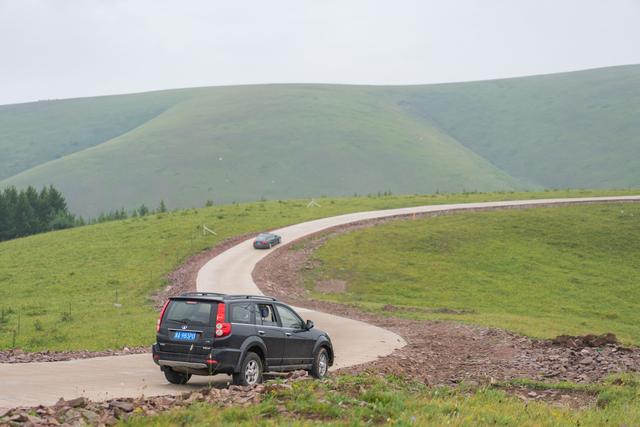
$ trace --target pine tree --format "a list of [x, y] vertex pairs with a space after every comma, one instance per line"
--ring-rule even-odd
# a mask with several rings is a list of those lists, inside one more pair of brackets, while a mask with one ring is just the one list
[[145, 216], [149, 213], [149, 209], [147, 208], [145, 204], [142, 204], [138, 210], [139, 216]]
[[16, 237], [16, 217], [18, 198], [18, 193], [15, 187], [9, 187], [4, 190], [4, 199], [6, 204], [7, 216], [7, 220], [6, 222], [7, 228], [4, 233], [5, 240], [11, 239]]
[[9, 207], [6, 200], [5, 192], [0, 192], [0, 241], [8, 240], [11, 236], [9, 235], [11, 227], [10, 225], [11, 219], [9, 216]]
[[38, 221], [27, 194], [26, 192], [20, 192], [16, 208], [15, 219], [15, 237], [22, 237], [37, 233], [38, 225]]
[[39, 215], [39, 211], [43, 210], [46, 211], [46, 208], [42, 207], [41, 206], [38, 193], [36, 189], [32, 186], [28, 186], [26, 190], [24, 190], [24, 194], [28, 202], [31, 207], [34, 216], [31, 222], [31, 230], [29, 234], [33, 234], [45, 231], [48, 225], [45, 217], [43, 222], [41, 221]]
[[56, 189], [52, 186], [50, 186], [48, 192], [48, 197], [49, 201], [48, 204], [50, 205], [52, 212], [56, 213], [61, 212], [67, 212], [67, 204], [62, 194]]
[[49, 192], [47, 188], [48, 187], [44, 187], [39, 194], [37, 200], [34, 210], [42, 231], [46, 231], [51, 229], [50, 224], [53, 219], [55, 215], [53, 211], [49, 202]]
[[39, 193], [34, 187], [30, 186], [18, 192], [14, 187], [5, 188], [0, 194], [0, 241], [29, 235], [54, 229], [67, 228], [79, 225], [81, 222], [67, 210], [66, 202], [61, 193], [52, 186], [44, 187]]
[[159, 213], [163, 213], [167, 212], [167, 209], [164, 200], [161, 200], [160, 205], [158, 211]]

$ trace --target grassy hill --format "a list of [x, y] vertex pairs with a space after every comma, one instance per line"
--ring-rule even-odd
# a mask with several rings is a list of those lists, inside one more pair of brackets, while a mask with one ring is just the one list
[[640, 66], [625, 66], [569, 73], [480, 82], [415, 86], [273, 85], [204, 88], [4, 106], [0, 107], [0, 148], [10, 154], [0, 162], [0, 187], [53, 184], [65, 193], [73, 211], [87, 216], [118, 207], [132, 208], [143, 202], [154, 207], [163, 198], [171, 208], [200, 205], [207, 199], [222, 202], [374, 193], [389, 190], [398, 193], [414, 193], [580, 187], [627, 187], [640, 185], [640, 169], [633, 164], [640, 154]]
[[146, 122], [171, 106], [185, 98], [189, 91], [170, 91], [118, 96], [72, 99], [0, 106], [0, 149], [3, 154], [0, 158], [0, 181], [35, 166], [102, 143], [127, 132]]
[[31, 169], [4, 182], [21, 186], [31, 183], [51, 182], [65, 194], [75, 212], [89, 215], [111, 207], [136, 206], [143, 202], [153, 206], [163, 197], [169, 207], [201, 205], [208, 199], [225, 202], [300, 197], [310, 195], [367, 193], [399, 188], [408, 193], [421, 193], [467, 189], [511, 189], [519, 187], [514, 180], [445, 134], [422, 122], [394, 109], [392, 105], [368, 93], [367, 89], [311, 86], [259, 86], [202, 90], [198, 96], [178, 104], [135, 129], [107, 142]]
[[[166, 275], [182, 263], [185, 258], [230, 237], [342, 213], [418, 205], [531, 198], [574, 197], [595, 195], [632, 194], [631, 191], [557, 192], [447, 195], [373, 197], [320, 199], [321, 207], [307, 208], [307, 201], [276, 201], [220, 206], [128, 219], [42, 234], [0, 243], [0, 350], [11, 348], [16, 330], [16, 346], [28, 350], [99, 350], [151, 344], [154, 337], [154, 323], [157, 317], [150, 296], [166, 286]], [[218, 235], [201, 235], [202, 223], [217, 231]]]
[[401, 103], [416, 115], [444, 130], [467, 147], [517, 179], [548, 187], [577, 188], [634, 186], [640, 182], [640, 171], [636, 161], [640, 156], [640, 66], [636, 65], [494, 81], [425, 86], [421, 88], [405, 88]]
[[[631, 343], [638, 344], [638, 264], [634, 256], [638, 251], [640, 206], [625, 204], [623, 214], [619, 205], [596, 205], [468, 213], [381, 225], [374, 230], [385, 238], [372, 240], [367, 229], [332, 239], [320, 254], [328, 267], [336, 267], [340, 253], [348, 249], [354, 279], [370, 268], [383, 269], [370, 276], [372, 287], [360, 284], [361, 300], [342, 294], [341, 302], [359, 304], [382, 295], [396, 305], [465, 307], [475, 303], [479, 316], [466, 320], [483, 322], [485, 308], [492, 307], [504, 328], [528, 321], [529, 331], [548, 326], [543, 335], [572, 331], [614, 330]], [[154, 339], [156, 315], [149, 297], [165, 286], [165, 276], [188, 256], [216, 244], [226, 237], [346, 212], [417, 205], [511, 199], [626, 194], [633, 191], [596, 191], [587, 191], [341, 198], [320, 200], [321, 208], [306, 208], [306, 201], [272, 201], [194, 209], [69, 229], [0, 243], [0, 350], [11, 348], [14, 330], [17, 346], [29, 350], [93, 350], [150, 344]], [[449, 424], [454, 425], [591, 425], [635, 423], [640, 417], [637, 401], [640, 381], [637, 375], [620, 374], [600, 384], [543, 384], [522, 380], [505, 383], [464, 383], [458, 387], [433, 387], [403, 377], [374, 375], [334, 375], [323, 381], [295, 381], [291, 388], [277, 387], [262, 396], [262, 401], [237, 408], [197, 402], [152, 416], [134, 415], [122, 425], [350, 425], [390, 423], [401, 425]], [[598, 403], [579, 409], [532, 398], [525, 402], [515, 395], [543, 389], [586, 397]], [[396, 275], [392, 295], [380, 288], [391, 270]], [[199, 229], [204, 222], [218, 231], [219, 236], [203, 236]], [[430, 274], [436, 279], [429, 286], [419, 280]], [[432, 317], [449, 318], [448, 313], [436, 313]], [[460, 276], [470, 285], [461, 290]], [[520, 280], [514, 280], [516, 272], [524, 273]], [[558, 281], [563, 275], [574, 280]]]
[[314, 254], [320, 268], [307, 274], [307, 284], [313, 291], [316, 281], [337, 279], [346, 281], [346, 293], [315, 292], [317, 297], [355, 305], [379, 313], [387, 303], [397, 307], [394, 315], [423, 319], [444, 318], [509, 329], [525, 335], [546, 338], [564, 334], [577, 335], [612, 332], [628, 343], [640, 344], [637, 315], [640, 311], [640, 263], [637, 256], [640, 250], [640, 204], [604, 204], [467, 213], [393, 223], [345, 234], [329, 241]]

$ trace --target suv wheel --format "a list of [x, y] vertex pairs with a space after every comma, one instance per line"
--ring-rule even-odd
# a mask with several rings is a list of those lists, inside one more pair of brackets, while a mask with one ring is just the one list
[[174, 384], [178, 384], [182, 385], [187, 383], [191, 377], [191, 374], [176, 372], [169, 368], [165, 368], [164, 373], [166, 378], [170, 383]]
[[233, 374], [233, 384], [237, 385], [248, 386], [258, 384], [262, 382], [263, 367], [261, 359], [256, 353], [248, 352], [243, 361], [240, 372]]
[[329, 365], [329, 356], [325, 347], [321, 347], [316, 354], [314, 360], [311, 371], [310, 371], [312, 376], [318, 379], [321, 379], [325, 377], [327, 373]]

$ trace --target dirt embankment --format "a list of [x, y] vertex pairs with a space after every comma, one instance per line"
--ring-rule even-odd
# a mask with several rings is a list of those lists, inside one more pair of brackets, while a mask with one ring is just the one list
[[[521, 378], [528, 378], [545, 381], [569, 380], [579, 382], [598, 381], [612, 372], [640, 371], [640, 349], [620, 346], [613, 335], [598, 337], [560, 337], [555, 340], [534, 340], [503, 330], [476, 326], [450, 321], [415, 321], [393, 317], [394, 306], [386, 306], [386, 316], [365, 313], [351, 306], [315, 300], [311, 299], [303, 285], [301, 272], [316, 267], [310, 258], [313, 252], [330, 238], [343, 233], [387, 222], [398, 218], [366, 221], [334, 228], [303, 239], [291, 245], [277, 249], [258, 264], [253, 273], [254, 280], [263, 292], [295, 305], [368, 322], [394, 331], [405, 339], [408, 345], [388, 356], [367, 364], [344, 369], [341, 371], [355, 373], [373, 370], [377, 372], [399, 374], [422, 380], [429, 384], [455, 384], [462, 381], [483, 382]], [[326, 283], [316, 284], [316, 289], [326, 288]], [[343, 284], [330, 283], [334, 290]]]

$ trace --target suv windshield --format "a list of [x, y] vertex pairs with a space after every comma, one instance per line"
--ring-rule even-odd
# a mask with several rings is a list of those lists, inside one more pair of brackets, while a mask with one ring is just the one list
[[164, 317], [164, 321], [186, 324], [207, 326], [212, 324], [213, 312], [213, 304], [209, 302], [190, 300], [172, 300]]

